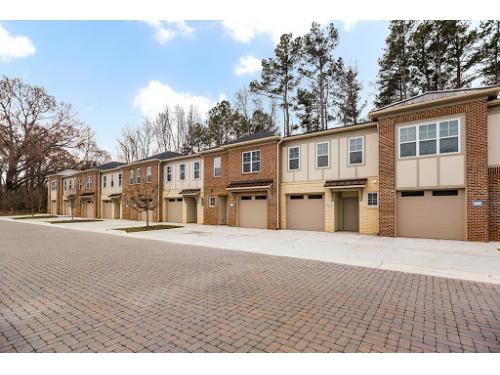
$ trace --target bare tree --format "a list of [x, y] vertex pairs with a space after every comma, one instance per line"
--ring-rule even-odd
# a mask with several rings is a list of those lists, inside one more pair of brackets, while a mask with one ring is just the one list
[[146, 212], [146, 226], [149, 227], [150, 225], [150, 218], [149, 216], [151, 211], [157, 208], [158, 204], [158, 188], [148, 189], [147, 187], [143, 187], [136, 190], [130, 200], [131, 206], [139, 213]]
[[168, 105], [163, 110], [159, 112], [155, 118], [152, 123], [153, 127], [153, 132], [154, 138], [156, 142], [156, 152], [159, 153], [165, 152], [171, 150], [174, 138], [173, 129], [173, 124], [172, 113]]
[[136, 129], [137, 135], [138, 155], [139, 159], [143, 159], [152, 156], [154, 152], [154, 130], [152, 122], [148, 119], [144, 118], [142, 122], [141, 126]]
[[186, 117], [184, 108], [177, 104], [174, 109], [174, 116], [175, 132], [174, 151], [180, 152], [184, 143], [186, 137], [187, 131], [186, 121]]
[[127, 125], [122, 128], [120, 137], [117, 140], [117, 146], [119, 158], [128, 164], [136, 161], [139, 159], [138, 154], [138, 145], [139, 141], [138, 138], [138, 134], [136, 130]]
[[111, 156], [107, 151], [100, 149], [97, 143], [95, 134], [94, 130], [85, 124], [81, 124], [80, 127], [78, 141], [76, 148], [76, 158], [80, 160], [79, 165], [81, 169], [86, 169], [106, 162], [111, 160]]

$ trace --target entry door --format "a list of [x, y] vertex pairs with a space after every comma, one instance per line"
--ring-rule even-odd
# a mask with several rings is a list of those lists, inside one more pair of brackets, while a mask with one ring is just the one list
[[94, 202], [92, 201], [87, 201], [86, 204], [86, 217], [88, 218], [92, 218], [94, 217], [93, 212], [93, 208]]
[[227, 196], [219, 196], [218, 198], [219, 202], [218, 207], [218, 224], [221, 225], [226, 225], [227, 223]]
[[358, 198], [343, 198], [343, 230], [348, 231], [359, 231], [359, 203]]
[[114, 219], [120, 219], [121, 214], [120, 210], [121, 210], [120, 204], [120, 200], [119, 199], [115, 199], [113, 202], [114, 208]]
[[56, 215], [58, 214], [57, 211], [57, 201], [51, 201], [51, 213], [52, 215]]

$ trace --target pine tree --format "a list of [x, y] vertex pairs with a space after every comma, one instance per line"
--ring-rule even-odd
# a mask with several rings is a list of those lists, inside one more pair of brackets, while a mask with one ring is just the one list
[[296, 111], [296, 115], [299, 121], [299, 125], [305, 133], [317, 131], [321, 129], [319, 112], [316, 100], [317, 96], [309, 90], [299, 88], [295, 99], [294, 110]]
[[207, 127], [207, 143], [212, 147], [220, 146], [227, 141], [234, 138], [233, 129], [234, 114], [230, 103], [227, 100], [223, 100], [218, 103], [208, 112]]
[[482, 77], [482, 83], [486, 85], [493, 85], [500, 84], [500, 20], [487, 20], [481, 22], [479, 28], [479, 39], [481, 42], [477, 55], [480, 62], [480, 73]]
[[318, 106], [320, 129], [327, 129], [329, 121], [333, 119], [333, 115], [329, 111], [329, 95], [333, 88], [334, 81], [338, 72], [338, 62], [333, 58], [332, 54], [339, 42], [338, 31], [332, 22], [326, 28], [322, 29], [319, 23], [313, 23], [309, 32], [303, 37], [301, 66], [299, 70], [301, 74], [309, 79], [311, 89], [308, 95], [314, 95]]
[[361, 101], [361, 94], [362, 86], [358, 78], [358, 70], [356, 66], [349, 66], [347, 67], [343, 67], [336, 94], [336, 105], [338, 109], [337, 116], [338, 120], [344, 125], [348, 125], [357, 124], [360, 119], [361, 112], [366, 105], [366, 101]]
[[433, 63], [432, 61], [433, 57], [430, 48], [433, 38], [433, 26], [429, 21], [425, 21], [418, 24], [410, 37], [409, 43], [410, 57], [410, 68], [411, 84], [416, 92], [421, 93], [429, 91], [434, 89], [433, 80]]
[[379, 60], [379, 70], [377, 82], [379, 87], [379, 91], [374, 102], [378, 108], [407, 98], [413, 95], [413, 91], [411, 85], [412, 78], [410, 74], [411, 72], [409, 45], [409, 40], [415, 25], [415, 21], [391, 21], [389, 27], [389, 35], [386, 39], [386, 45], [383, 56]]
[[274, 51], [274, 57], [262, 60], [262, 69], [260, 81], [251, 81], [250, 86], [251, 92], [260, 93], [274, 100], [277, 100], [283, 111], [283, 125], [285, 135], [291, 135], [290, 119], [291, 96], [298, 83], [299, 78], [296, 73], [300, 50], [301, 42], [300, 38], [293, 39], [292, 33], [282, 35], [279, 42]]

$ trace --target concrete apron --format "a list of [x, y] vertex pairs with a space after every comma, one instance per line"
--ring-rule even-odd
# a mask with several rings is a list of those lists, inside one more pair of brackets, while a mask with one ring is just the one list
[[[500, 243], [481, 243], [441, 240], [380, 237], [341, 232], [332, 233], [284, 230], [278, 231], [193, 224], [180, 224], [182, 228], [129, 234], [113, 229], [134, 226], [143, 226], [146, 222], [122, 220], [106, 220], [98, 222], [65, 224], [49, 224], [50, 219], [28, 219], [20, 222], [75, 230], [102, 233], [176, 243], [231, 250], [245, 251], [270, 255], [284, 256], [374, 268], [467, 280], [500, 284]], [[17, 221], [7, 217], [1, 217], [0, 220]]]

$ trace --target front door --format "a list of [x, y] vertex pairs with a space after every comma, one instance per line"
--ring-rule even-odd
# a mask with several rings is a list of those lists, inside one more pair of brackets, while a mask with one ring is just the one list
[[221, 225], [226, 225], [227, 223], [227, 196], [218, 196], [218, 224]]
[[357, 197], [355, 198], [343, 198], [343, 230], [348, 231], [359, 231], [359, 202]]

